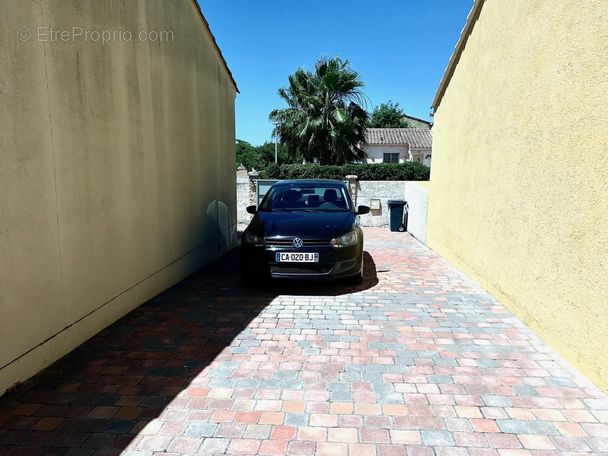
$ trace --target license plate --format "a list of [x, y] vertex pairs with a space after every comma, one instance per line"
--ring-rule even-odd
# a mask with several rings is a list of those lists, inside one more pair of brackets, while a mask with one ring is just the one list
[[275, 257], [277, 262], [307, 263], [319, 262], [319, 254], [317, 253], [305, 252], [307, 253], [287, 252], [276, 252]]

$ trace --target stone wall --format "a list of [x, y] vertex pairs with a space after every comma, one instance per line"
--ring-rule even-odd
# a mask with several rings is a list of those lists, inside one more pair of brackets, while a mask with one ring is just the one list
[[[427, 182], [399, 181], [356, 181], [356, 204], [370, 206], [372, 199], [380, 199], [380, 209], [372, 211], [368, 214], [361, 216], [361, 226], [380, 227], [389, 225], [389, 215], [388, 200], [395, 199], [405, 199], [408, 203], [408, 232], [424, 243], [426, 239], [426, 220], [428, 201]], [[237, 176], [237, 212], [238, 222], [242, 224], [248, 224], [252, 217], [245, 210], [248, 205], [255, 204], [255, 182], [246, 177]]]

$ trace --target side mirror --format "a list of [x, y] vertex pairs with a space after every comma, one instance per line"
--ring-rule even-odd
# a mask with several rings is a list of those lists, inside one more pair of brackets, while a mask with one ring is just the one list
[[251, 205], [247, 207], [246, 210], [249, 214], [255, 214], [257, 209], [256, 205]]
[[362, 205], [359, 205], [356, 212], [357, 215], [362, 215], [366, 214], [370, 212], [370, 207]]

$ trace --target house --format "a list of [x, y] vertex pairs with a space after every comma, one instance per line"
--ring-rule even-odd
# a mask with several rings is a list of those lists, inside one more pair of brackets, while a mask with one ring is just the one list
[[418, 161], [429, 167], [431, 163], [432, 143], [432, 133], [430, 129], [426, 128], [368, 128], [366, 134], [366, 144], [363, 148], [367, 156], [367, 163], [403, 163], [409, 161]]
[[408, 129], [409, 128], [418, 128], [431, 129], [433, 124], [429, 121], [412, 116], [406, 114], [402, 118], [407, 121], [409, 125]]
[[[36, 7], [13, 1], [2, 3], [3, 30], [7, 31], [0, 53], [3, 69], [0, 96], [0, 149], [2, 156], [0, 214], [0, 396], [11, 386], [24, 381], [147, 300], [234, 247], [236, 236], [236, 192], [234, 180], [234, 108], [237, 86], [196, 0], [101, 1], [81, 0], [77, 2], [48, 1]], [[54, 44], [37, 41], [35, 36], [8, 37], [8, 32], [38, 24], [64, 24], [62, 35], [73, 33], [70, 24], [86, 30], [152, 30], [167, 31], [136, 40], [126, 33], [112, 35], [106, 43], [79, 35]]]
[[608, 133], [606, 122], [608, 118], [608, 47], [608, 1], [600, 0], [527, 1], [476, 0], [434, 99], [433, 160], [430, 183], [427, 241], [431, 248], [472, 275], [543, 338], [599, 386], [608, 392]]

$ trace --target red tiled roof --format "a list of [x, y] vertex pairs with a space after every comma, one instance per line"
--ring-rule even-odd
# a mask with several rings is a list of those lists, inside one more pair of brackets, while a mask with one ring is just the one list
[[432, 148], [432, 134], [431, 130], [424, 128], [368, 128], [366, 134], [366, 142], [370, 145], [408, 145], [413, 148]]

